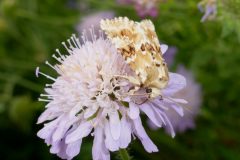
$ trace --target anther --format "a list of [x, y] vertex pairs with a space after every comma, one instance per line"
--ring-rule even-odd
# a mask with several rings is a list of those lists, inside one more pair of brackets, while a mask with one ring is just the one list
[[49, 66], [53, 69], [56, 70], [56, 68], [47, 61], [45, 61], [45, 64]]
[[56, 81], [56, 79], [42, 72], [41, 73], [39, 67], [37, 67], [36, 70], [35, 75], [36, 73], [36, 75], [38, 78], [40, 73], [42, 75], [49, 79], [54, 80], [52, 81]]

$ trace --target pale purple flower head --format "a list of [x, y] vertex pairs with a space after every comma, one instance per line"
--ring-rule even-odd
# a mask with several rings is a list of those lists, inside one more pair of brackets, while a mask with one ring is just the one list
[[[134, 72], [129, 67], [115, 47], [110, 41], [103, 38], [103, 36], [97, 37], [93, 31], [91, 31], [92, 39], [88, 41], [84, 35], [82, 45], [75, 35], [68, 40], [68, 44], [63, 43], [68, 53], [65, 55], [56, 50], [57, 55], [52, 55], [57, 61], [57, 65], [52, 65], [48, 62], [45, 63], [57, 72], [58, 76], [54, 78], [42, 72], [37, 67], [36, 72], [37, 76], [42, 75], [54, 82], [46, 85], [45, 92], [38, 100], [47, 102], [46, 109], [39, 118], [37, 123], [45, 123], [43, 128], [37, 134], [40, 138], [44, 139], [47, 144], [51, 145], [50, 152], [57, 155], [63, 159], [71, 159], [79, 154], [83, 138], [89, 136], [94, 136], [92, 151], [93, 160], [110, 160], [110, 151], [116, 151], [122, 148], [127, 148], [131, 141], [136, 137], [140, 140], [147, 152], [157, 152], [158, 148], [151, 140], [148, 136], [141, 122], [140, 111], [146, 114], [149, 118], [157, 127], [168, 126], [173, 138], [175, 133], [172, 125], [167, 113], [170, 110], [177, 113], [176, 116], [183, 116], [183, 109], [180, 105], [188, 103], [185, 100], [171, 97], [186, 86], [186, 82], [184, 77], [175, 73], [169, 73], [170, 79], [168, 86], [161, 90], [162, 96], [152, 99], [148, 99], [144, 104], [137, 104], [133, 101], [129, 91], [132, 85], [129, 81], [121, 76], [133, 76]], [[163, 53], [163, 51], [165, 47], [161, 47]]]
[[204, 13], [203, 17], [201, 18], [201, 22], [203, 22], [207, 20], [211, 20], [215, 18], [217, 14], [217, 0], [202, 0], [202, 1], [198, 3], [198, 7], [200, 11]]

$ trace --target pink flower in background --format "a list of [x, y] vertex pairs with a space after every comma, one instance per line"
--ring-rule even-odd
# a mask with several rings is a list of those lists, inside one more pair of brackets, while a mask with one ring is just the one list
[[204, 13], [203, 18], [202, 16], [201, 22], [203, 22], [207, 20], [211, 20], [215, 18], [217, 14], [217, 0], [201, 0], [203, 1], [199, 2], [198, 7], [200, 11]]
[[139, 16], [139, 17], [144, 18], [148, 16], [155, 17], [159, 16], [158, 15], [158, 9], [160, 2], [164, 1], [162, 0], [118, 0], [117, 2], [121, 4], [133, 4]]
[[143, 18], [147, 16], [156, 17], [158, 16], [158, 8], [160, 1], [158, 0], [135, 0], [135, 8], [138, 14], [141, 18]]
[[[52, 65], [48, 62], [45, 63], [59, 74], [56, 78], [50, 76], [40, 71], [38, 67], [36, 70], [36, 76], [42, 75], [54, 82], [51, 84], [46, 84], [45, 94], [41, 94], [39, 100], [47, 102], [46, 109], [39, 118], [37, 123], [45, 123], [43, 128], [37, 134], [40, 138], [44, 139], [47, 145], [51, 145], [50, 152], [57, 155], [63, 159], [71, 159], [79, 154], [83, 138], [90, 135], [94, 137], [92, 152], [93, 160], [110, 160], [110, 151], [116, 151], [122, 148], [127, 148], [130, 142], [136, 137], [140, 140], [146, 151], [150, 153], [159, 151], [157, 147], [148, 136], [142, 124], [140, 116], [140, 111], [146, 114], [149, 118], [157, 127], [168, 126], [170, 134], [174, 137], [175, 133], [167, 112], [176, 112], [176, 116], [183, 116], [183, 108], [180, 106], [187, 103], [184, 99], [175, 98], [171, 97], [186, 86], [185, 78], [179, 74], [169, 73], [170, 79], [168, 86], [162, 90], [162, 97], [158, 97], [154, 99], [149, 99], [144, 103], [140, 105], [133, 102], [129, 91], [132, 86], [129, 81], [124, 78], [120, 78], [119, 75], [132, 75], [134, 74], [128, 66], [112, 43], [101, 36], [98, 38], [91, 29], [92, 40], [90, 40], [83, 36], [83, 44], [80, 44], [79, 39], [74, 36], [69, 39], [67, 44], [63, 43], [68, 53], [65, 55], [61, 54], [58, 49], [56, 51], [57, 55], [52, 55], [57, 61], [57, 65]], [[161, 51], [166, 50], [166, 45]], [[134, 98], [137, 98], [135, 94]]]

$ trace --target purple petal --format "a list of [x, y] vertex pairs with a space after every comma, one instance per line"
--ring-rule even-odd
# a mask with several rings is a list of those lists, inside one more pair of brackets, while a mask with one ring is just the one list
[[96, 129], [95, 127], [94, 135], [94, 139], [93, 146], [92, 150], [93, 160], [110, 160], [110, 154], [106, 147], [104, 143], [104, 133], [103, 128], [97, 127]]
[[88, 136], [90, 133], [93, 127], [91, 123], [92, 122], [86, 121], [88, 122], [83, 122], [71, 133], [67, 135], [66, 139], [66, 143], [68, 144], [83, 138], [84, 137]]
[[72, 108], [69, 113], [69, 117], [73, 117], [83, 108], [79, 107], [79, 105], [78, 104]]
[[135, 130], [134, 132], [136, 135], [141, 141], [146, 151], [150, 153], [153, 152], [158, 152], [158, 148], [157, 147], [151, 140], [148, 136], [142, 125], [141, 119], [139, 118], [134, 120], [133, 119], [133, 123]]
[[55, 154], [59, 153], [61, 149], [61, 145], [60, 141], [56, 141], [58, 142], [54, 142], [52, 145], [50, 149], [50, 153]]
[[120, 136], [121, 129], [121, 125], [119, 117], [118, 112], [113, 112], [115, 113], [111, 113], [109, 116], [110, 127], [110, 131], [114, 140], [118, 140]]
[[140, 113], [139, 108], [136, 104], [132, 103], [129, 103], [129, 107], [128, 114], [131, 119], [135, 119], [138, 118]]
[[62, 141], [59, 141], [59, 145], [61, 148], [60, 152], [57, 153], [58, 156], [63, 159], [70, 159], [70, 157], [68, 157], [67, 153], [66, 155], [66, 149], [67, 145], [65, 144], [64, 140], [60, 140]]
[[184, 116], [184, 112], [182, 107], [174, 104], [171, 105], [174, 110], [181, 116], [183, 117]]
[[50, 107], [48, 108], [42, 113], [38, 119], [37, 124], [43, 123], [45, 121], [52, 120], [60, 115], [59, 110], [55, 107]]
[[149, 118], [147, 121], [147, 124], [151, 130], [156, 130], [160, 128], [154, 124]]
[[140, 106], [140, 108], [148, 117], [157, 127], [162, 127], [162, 122], [160, 121], [159, 120], [156, 116], [156, 115], [153, 110], [151, 106], [147, 104], [144, 104]]
[[53, 134], [52, 138], [53, 142], [61, 140], [64, 135], [66, 132], [68, 128], [66, 127], [67, 123], [68, 120], [63, 117], [59, 123], [56, 129]]
[[80, 140], [73, 142], [75, 143], [68, 144], [67, 148], [66, 149], [66, 153], [70, 158], [71, 156], [70, 160], [71, 159], [77, 155], [79, 154], [81, 146], [82, 140], [81, 138]]
[[54, 132], [52, 138], [53, 142], [57, 141], [62, 139], [67, 131], [68, 131], [71, 126], [77, 119], [76, 117], [74, 118], [69, 119], [67, 115], [63, 115], [65, 116], [62, 116], [60, 123], [59, 122], [58, 126]]
[[115, 151], [119, 150], [119, 143], [118, 141], [113, 139], [110, 129], [110, 125], [109, 122], [106, 122], [105, 126], [104, 130], [105, 128], [105, 136], [106, 136], [105, 140], [105, 144], [107, 148], [111, 151]]
[[121, 120], [121, 133], [119, 141], [120, 143], [120, 148], [127, 148], [127, 147], [131, 141], [131, 126], [129, 122], [127, 120], [125, 116], [123, 116]]
[[43, 139], [47, 139], [47, 138], [51, 137], [57, 126], [61, 117], [57, 118], [57, 119], [50, 122], [44, 125], [44, 126], [37, 134], [37, 136]]
[[164, 112], [160, 109], [159, 109], [154, 103], [152, 107], [151, 105], [152, 108], [155, 112], [156, 116], [158, 120], [158, 121], [162, 121], [163, 124], [166, 125], [166, 123], [162, 115]]
[[87, 119], [92, 116], [97, 112], [98, 108], [96, 107], [92, 107], [87, 109], [86, 109], [84, 113], [84, 118]]
[[204, 16], [202, 17], [201, 22], [203, 22], [207, 19], [212, 15], [216, 14], [217, 9], [216, 11], [216, 9], [217, 8], [211, 5], [207, 5]]
[[170, 97], [168, 98], [176, 103], [180, 103], [185, 104], [189, 103], [184, 99], [176, 98], [170, 98]]
[[168, 45], [162, 44], [161, 46], [160, 44], [161, 51], [163, 55], [165, 54], [168, 49]]
[[174, 137], [175, 137], [175, 132], [173, 127], [170, 121], [166, 115], [167, 114], [163, 114], [164, 117], [167, 123], [170, 130], [171, 136]]
[[186, 80], [182, 75], [174, 73], [169, 73], [169, 79], [170, 77], [168, 85], [165, 89], [162, 90], [163, 95], [170, 96], [171, 96], [182, 89], [186, 86]]

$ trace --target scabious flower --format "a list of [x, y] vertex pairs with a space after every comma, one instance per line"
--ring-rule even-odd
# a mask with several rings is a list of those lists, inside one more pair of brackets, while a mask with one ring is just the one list
[[45, 62], [59, 74], [56, 78], [41, 72], [39, 68], [36, 69], [36, 76], [42, 75], [54, 82], [51, 84], [47, 84], [45, 90], [46, 94], [41, 94], [39, 100], [47, 102], [46, 109], [39, 118], [37, 123], [45, 123], [43, 128], [37, 134], [40, 138], [44, 139], [47, 144], [51, 145], [50, 152], [57, 155], [63, 159], [71, 159], [79, 154], [83, 138], [90, 135], [94, 137], [92, 152], [93, 160], [110, 160], [110, 151], [116, 151], [123, 148], [127, 148], [130, 142], [136, 137], [140, 140], [147, 152], [157, 152], [158, 148], [151, 140], [148, 136], [142, 124], [140, 116], [140, 111], [146, 114], [157, 127], [169, 126], [171, 134], [174, 138], [175, 133], [166, 112], [173, 109], [178, 115], [183, 116], [183, 111], [181, 104], [187, 103], [185, 100], [171, 97], [177, 92], [186, 86], [185, 77], [175, 73], [169, 73], [170, 77], [168, 86], [162, 90], [162, 96], [154, 99], [150, 99], [142, 104], [136, 104], [133, 100], [128, 90], [133, 86], [129, 81], [121, 76], [134, 76], [134, 72], [129, 67], [112, 43], [108, 40], [104, 39], [103, 35], [98, 38], [91, 29], [92, 40], [88, 40], [83, 34], [83, 41], [82, 45], [75, 35], [68, 40], [68, 44], [63, 43], [68, 53], [64, 55], [57, 49], [57, 54], [52, 56], [59, 62], [55, 65]]
[[135, 8], [135, 9], [140, 17], [143, 18], [147, 16], [156, 17], [158, 16], [158, 7], [160, 3], [163, 0], [118, 0], [118, 3], [123, 4], [133, 4]]
[[207, 20], [211, 20], [215, 18], [217, 13], [217, 0], [202, 0], [202, 1], [198, 3], [198, 7], [200, 11], [204, 13], [203, 17], [201, 18], [201, 22], [203, 22]]

